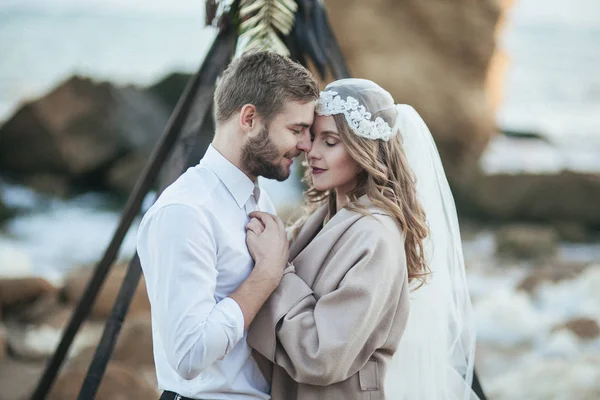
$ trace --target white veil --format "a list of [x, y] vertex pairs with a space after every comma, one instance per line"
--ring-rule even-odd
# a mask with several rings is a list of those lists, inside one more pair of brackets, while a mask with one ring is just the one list
[[329, 100], [328, 104], [317, 106], [317, 112], [322, 115], [344, 113], [351, 127], [361, 127], [360, 120], [382, 118], [391, 128], [391, 136], [384, 132], [378, 136], [373, 123], [373, 133], [369, 134], [367, 128], [371, 122], [362, 123], [363, 130], [353, 129], [357, 135], [384, 140], [396, 140], [399, 133], [407, 160], [415, 176], [417, 196], [424, 210], [430, 232], [424, 244], [425, 258], [432, 272], [427, 283], [420, 288], [411, 292], [411, 305], [408, 323], [389, 368], [385, 381], [387, 399], [396, 400], [465, 400], [478, 399], [471, 389], [474, 368], [475, 330], [472, 309], [465, 274], [465, 269], [456, 209], [436, 145], [426, 124], [414, 108], [408, 105], [396, 105], [391, 95], [373, 82], [361, 79], [341, 79], [326, 86], [325, 93], [334, 92], [336, 100], [330, 94], [320, 97]]
[[432, 273], [429, 282], [411, 293], [411, 307], [407, 326], [391, 365], [387, 381], [390, 399], [448, 400], [453, 399], [476, 399], [477, 397], [471, 390], [474, 366], [475, 330], [470, 299], [466, 280], [460, 233], [455, 205], [438, 152], [430, 132], [425, 123], [416, 111], [409, 105], [397, 105], [397, 126], [402, 136], [405, 154], [416, 178], [417, 195], [425, 212], [430, 232], [425, 244], [425, 256]]

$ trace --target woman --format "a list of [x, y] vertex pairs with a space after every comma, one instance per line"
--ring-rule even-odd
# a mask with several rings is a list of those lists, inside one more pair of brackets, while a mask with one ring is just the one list
[[307, 157], [307, 201], [312, 207], [307, 217], [297, 225], [290, 251], [290, 263], [278, 287], [254, 320], [248, 335], [248, 343], [258, 352], [255, 356], [264, 374], [272, 381], [272, 399], [462, 399], [477, 398], [470, 390], [473, 369], [474, 335], [455, 207], [435, 145], [425, 124], [412, 107], [395, 103], [391, 95], [373, 82], [359, 79], [344, 79], [332, 83], [321, 93], [312, 129], [313, 146]]

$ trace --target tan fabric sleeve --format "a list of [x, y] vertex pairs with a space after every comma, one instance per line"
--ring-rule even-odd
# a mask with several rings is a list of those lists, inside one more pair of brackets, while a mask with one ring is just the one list
[[253, 320], [251, 327], [248, 332], [247, 341], [249, 345], [273, 363], [275, 358], [276, 344], [276, 325], [290, 309], [307, 297], [312, 297], [312, 290], [295, 273], [291, 272], [283, 275], [282, 279], [277, 289], [274, 291]]

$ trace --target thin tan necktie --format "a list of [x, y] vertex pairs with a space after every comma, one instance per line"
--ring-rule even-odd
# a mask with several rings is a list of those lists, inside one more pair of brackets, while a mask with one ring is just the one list
[[253, 191], [251, 195], [247, 201], [245, 205], [245, 209], [247, 214], [251, 213], [251, 212], [259, 210], [258, 204], [260, 196], [260, 187], [256, 184], [255, 183]]
[[[252, 349], [252, 355], [259, 368], [265, 379], [270, 385], [272, 381], [273, 370], [273, 366], [270, 361], [260, 354], [256, 350]], [[256, 183], [253, 192], [249, 199], [246, 203], [246, 211], [249, 213], [255, 210], [258, 210], [258, 202], [260, 198], [260, 188]]]

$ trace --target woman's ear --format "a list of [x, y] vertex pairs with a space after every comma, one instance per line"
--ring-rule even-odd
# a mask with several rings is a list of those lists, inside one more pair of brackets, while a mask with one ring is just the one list
[[241, 128], [244, 132], [248, 133], [255, 129], [258, 122], [258, 116], [256, 108], [253, 104], [245, 104], [241, 109], [239, 119], [239, 123]]

